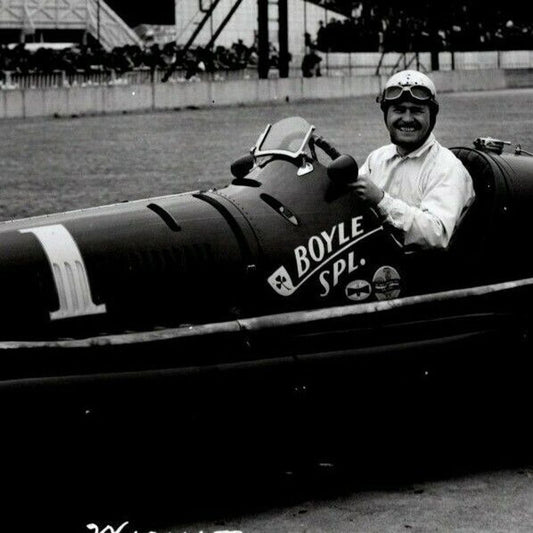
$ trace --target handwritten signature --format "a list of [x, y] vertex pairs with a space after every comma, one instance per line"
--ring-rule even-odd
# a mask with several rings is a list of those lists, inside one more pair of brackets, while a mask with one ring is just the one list
[[[95, 533], [121, 533], [124, 528], [129, 524], [129, 521], [124, 521], [119, 527], [115, 529], [111, 525], [107, 525], [103, 528], [105, 529], [100, 530], [99, 526], [93, 523], [88, 524], [86, 525], [87, 529], [91, 530]], [[156, 533], [154, 532], [148, 532], [151, 533]], [[137, 533], [139, 532], [134, 532]]]
[[[102, 529], [97, 525], [93, 523], [86, 524], [87, 529], [88, 529], [94, 533], [126, 533], [125, 527], [129, 525], [129, 521], [125, 521], [115, 529], [112, 525], [107, 525]], [[212, 533], [242, 533], [242, 531], [238, 530], [217, 530]], [[156, 533], [158, 532], [152, 531], [151, 531], [145, 533]], [[141, 533], [136, 530], [132, 533]], [[203, 533], [201, 530], [199, 533]]]

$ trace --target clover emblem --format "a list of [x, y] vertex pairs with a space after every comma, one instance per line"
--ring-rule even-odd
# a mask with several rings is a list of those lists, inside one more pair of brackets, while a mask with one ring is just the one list
[[290, 291], [290, 287], [286, 285], [287, 279], [286, 277], [280, 274], [275, 279], [276, 287], [278, 290], [282, 288], [288, 291]]

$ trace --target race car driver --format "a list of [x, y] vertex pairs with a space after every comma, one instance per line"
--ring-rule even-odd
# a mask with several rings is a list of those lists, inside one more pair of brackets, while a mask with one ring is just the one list
[[448, 149], [439, 144], [432, 132], [439, 109], [435, 86], [431, 79], [423, 73], [413, 70], [404, 70], [391, 76], [378, 99], [392, 143], [372, 151], [360, 169], [358, 178], [352, 185], [354, 193], [362, 199], [375, 206], [384, 219], [384, 223], [392, 226], [394, 233], [399, 233], [404, 245], [426, 249], [447, 247], [460, 215], [473, 202], [474, 192], [471, 177], [461, 161]]

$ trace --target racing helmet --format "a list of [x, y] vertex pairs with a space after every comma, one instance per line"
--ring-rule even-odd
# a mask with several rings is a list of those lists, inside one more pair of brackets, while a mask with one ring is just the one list
[[439, 109], [438, 102], [436, 98], [437, 94], [435, 86], [433, 82], [427, 75], [415, 70], [404, 70], [394, 74], [388, 79], [382, 92], [377, 100], [385, 116], [388, 108], [391, 104], [398, 101], [407, 100], [412, 102], [428, 104], [430, 108], [432, 124], [433, 126]]

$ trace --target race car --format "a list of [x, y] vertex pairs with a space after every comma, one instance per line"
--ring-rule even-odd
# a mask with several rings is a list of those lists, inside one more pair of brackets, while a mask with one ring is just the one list
[[[417, 426], [429, 412], [453, 413], [456, 421], [467, 399], [484, 398], [487, 413], [523, 402], [529, 368], [533, 263], [527, 251], [528, 213], [533, 205], [533, 158], [517, 145], [514, 153], [504, 153], [504, 142], [490, 138], [476, 139], [474, 147], [457, 147], [452, 149], [471, 173], [477, 197], [462, 219], [445, 251], [406, 250], [400, 239], [384, 225], [376, 212], [358, 200], [347, 184], [357, 178], [357, 162], [347, 154], [340, 154], [302, 117], [289, 117], [266, 127], [251, 150], [231, 166], [233, 180], [225, 188], [179, 194], [12, 221], [0, 224], [0, 393], [17, 399], [2, 404], [4, 418], [16, 411], [15, 424], [28, 418], [60, 433], [68, 427], [80, 428], [79, 421], [96, 414], [131, 436], [141, 419], [168, 427], [207, 416], [219, 430], [231, 414], [241, 422], [257, 421], [261, 435], [269, 422], [284, 420], [292, 430], [296, 405], [303, 435], [319, 421], [328, 428], [320, 432], [321, 439], [342, 430], [353, 429], [347, 418], [357, 413], [357, 426], [391, 431]], [[73, 427], [56, 420], [77, 420]], [[271, 450], [279, 446], [275, 430]]]
[[473, 286], [527, 277], [531, 271], [514, 236], [524, 226], [530, 192], [530, 155], [500, 156], [485, 147], [453, 149], [474, 176], [477, 200], [460, 223], [446, 252], [428, 253], [405, 249], [372, 209], [359, 202], [346, 185], [357, 178], [357, 164], [350, 156], [334, 153], [335, 159], [325, 166], [317, 159], [315, 136], [330, 154], [333, 148], [313, 132], [315, 128], [299, 117], [292, 117], [267, 127], [249, 154], [231, 166], [236, 177], [226, 188], [147, 199], [84, 210], [6, 222], [0, 226], [2, 251], [0, 266], [3, 300], [1, 339], [10, 340], [69, 337], [104, 331], [143, 330], [158, 326], [204, 323], [286, 311], [385, 300], [438, 290]]

